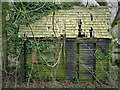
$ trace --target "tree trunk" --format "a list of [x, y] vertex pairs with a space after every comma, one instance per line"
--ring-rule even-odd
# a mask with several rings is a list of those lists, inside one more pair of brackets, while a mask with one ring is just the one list
[[[2, 44], [0, 43], [0, 89], [2, 89], [2, 61], [1, 54], [2, 48]], [[1, 30], [2, 32], [2, 3], [0, 1], [0, 33], [2, 33]], [[3, 42], [2, 41], [2, 37], [1, 39], [2, 35], [3, 34], [0, 34], [0, 42]]]
[[8, 64], [8, 55], [7, 48], [8, 48], [7, 45], [8, 47], [7, 40], [7, 35], [6, 22], [6, 15], [7, 17], [6, 7], [8, 7], [8, 3], [7, 2], [3, 2], [2, 5], [2, 48], [3, 52], [2, 56], [3, 62], [3, 69], [6, 70], [7, 70]]

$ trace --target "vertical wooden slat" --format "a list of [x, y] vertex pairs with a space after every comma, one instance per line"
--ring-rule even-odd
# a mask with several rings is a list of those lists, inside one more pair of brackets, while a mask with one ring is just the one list
[[67, 57], [65, 58], [67, 58], [66, 67], [66, 75], [69, 77], [73, 77], [74, 75], [74, 63], [75, 59], [74, 48], [74, 40], [66, 40], [66, 53]]

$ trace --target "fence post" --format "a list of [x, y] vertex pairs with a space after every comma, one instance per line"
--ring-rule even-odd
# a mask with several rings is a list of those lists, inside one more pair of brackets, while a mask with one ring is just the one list
[[26, 67], [27, 63], [26, 65], [27, 57], [27, 44], [26, 46], [27, 42], [27, 38], [25, 34], [24, 35], [24, 81], [26, 82], [27, 69], [27, 65]]

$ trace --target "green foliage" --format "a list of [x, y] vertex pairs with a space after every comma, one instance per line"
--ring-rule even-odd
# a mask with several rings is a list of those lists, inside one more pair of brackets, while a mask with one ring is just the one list
[[35, 79], [35, 78], [37, 75], [38, 69], [34, 69], [32, 68], [32, 64], [27, 64], [27, 79], [31, 79], [29, 80]]
[[[44, 16], [48, 15], [50, 13], [54, 10], [65, 9], [70, 9], [74, 6], [82, 5], [80, 3], [76, 3], [66, 2], [59, 4], [58, 4], [51, 2], [28, 2], [30, 3], [26, 2], [16, 2], [18, 3], [14, 3], [14, 5], [11, 9], [11, 16], [15, 16], [13, 17], [18, 19], [14, 22], [18, 25], [32, 23], [37, 20]], [[26, 15], [30, 17], [28, 21], [26, 17], [25, 17]]]
[[[29, 40], [27, 43], [27, 48], [30, 49], [34, 50], [37, 49], [41, 51], [44, 50], [51, 50], [49, 51], [53, 50], [54, 46], [54, 45], [48, 42], [43, 42], [37, 43], [37, 46], [35, 42]], [[36, 49], [36, 47], [37, 47], [37, 48]]]
[[108, 82], [109, 74], [109, 63], [112, 57], [111, 56], [111, 50], [109, 49], [110, 50], [106, 50], [106, 49], [101, 47], [100, 45], [96, 50], [95, 54], [96, 58], [96, 77], [103, 83], [107, 83]]
[[100, 45], [96, 50], [95, 55], [97, 60], [110, 60], [111, 59], [110, 55], [109, 50], [105, 50], [107, 49], [101, 47]]
[[[5, 7], [4, 6], [3, 11], [6, 11], [8, 16], [9, 16], [9, 20], [5, 23], [5, 31], [4, 29], [3, 33], [7, 32], [9, 40], [8, 41], [8, 45], [12, 48], [9, 48], [9, 53], [12, 54], [16, 54], [16, 55], [20, 52], [16, 53], [17, 49], [19, 51], [22, 51], [19, 49], [22, 49], [22, 43], [20, 46], [19, 42], [23, 42], [23, 40], [19, 40], [18, 34], [19, 32], [19, 26], [22, 25], [27, 25], [34, 22], [44, 16], [49, 14], [50, 13], [54, 10], [66, 9], [70, 9], [74, 6], [78, 6], [82, 4], [81, 3], [77, 3], [65, 2], [59, 4], [51, 2], [16, 2], [12, 3], [7, 3], [10, 5]], [[40, 50], [46, 48], [47, 50], [48, 46], [47, 45], [45, 46], [38, 45]], [[28, 45], [29, 49], [30, 48], [34, 47], [35, 49], [35, 44], [32, 44], [32, 46]], [[29, 20], [25, 17], [27, 16], [29, 19]]]
[[72, 76], [74, 77], [70, 78], [70, 80], [72, 83], [76, 83], [80, 82], [80, 79], [76, 76]]

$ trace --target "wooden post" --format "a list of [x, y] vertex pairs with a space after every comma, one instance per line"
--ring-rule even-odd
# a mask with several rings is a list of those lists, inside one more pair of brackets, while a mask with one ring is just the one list
[[[96, 76], [96, 57], [92, 59], [95, 60], [93, 62], [94, 66], [93, 67], [93, 76], [94, 74], [93, 78], [93, 81], [95, 81], [95, 77], [94, 76]], [[93, 49], [93, 53], [95, 56], [96, 47], [96, 43], [93, 43], [94, 47]], [[93, 55], [93, 57], [94, 57], [94, 56]]]
[[81, 37], [81, 33], [82, 31], [81, 27], [82, 23], [80, 18], [80, 21], [78, 23], [78, 29], [79, 27], [78, 32], [78, 37]]
[[77, 56], [78, 54], [77, 63], [77, 67], [76, 65], [77, 69], [77, 78], [79, 78], [79, 58], [80, 60], [79, 55], [79, 43], [77, 43]]
[[93, 37], [93, 28], [91, 27], [92, 28], [88, 31], [90, 32], [90, 37]]
[[25, 34], [24, 35], [24, 81], [26, 82], [27, 69], [26, 65], [28, 64], [26, 64], [27, 58], [27, 44], [26, 46], [27, 42], [27, 38]]

